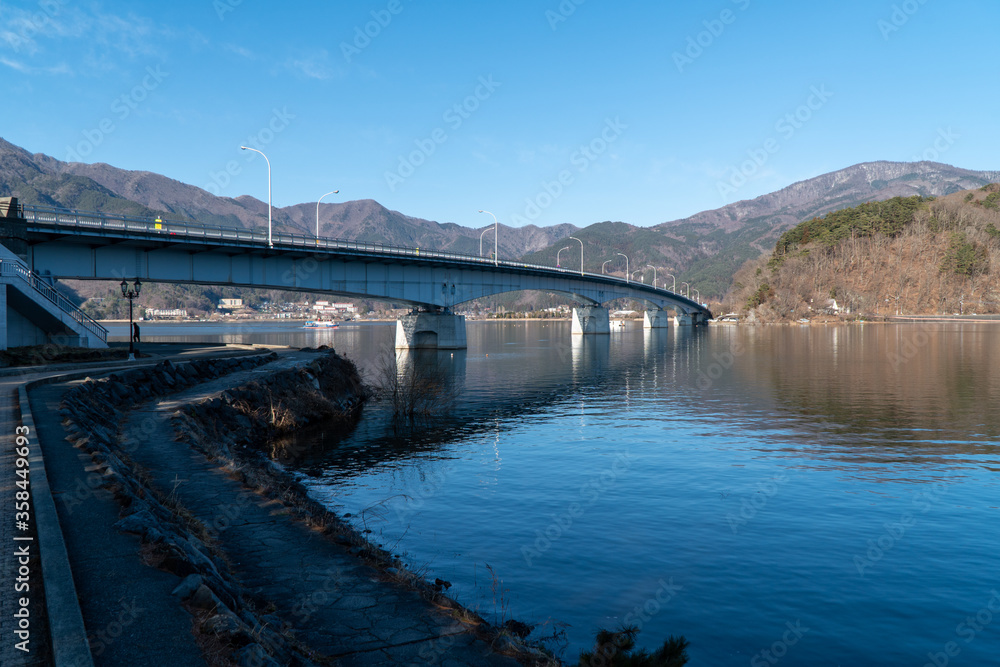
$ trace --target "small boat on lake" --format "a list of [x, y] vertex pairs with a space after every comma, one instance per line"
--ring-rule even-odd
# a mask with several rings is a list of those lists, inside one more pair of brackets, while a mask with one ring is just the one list
[[330, 321], [308, 321], [304, 324], [303, 328], [312, 329], [336, 329], [340, 326], [336, 322]]

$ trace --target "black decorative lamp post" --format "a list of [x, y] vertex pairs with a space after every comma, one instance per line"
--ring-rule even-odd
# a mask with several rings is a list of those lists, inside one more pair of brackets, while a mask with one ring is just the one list
[[133, 299], [138, 298], [141, 288], [141, 283], [137, 277], [131, 287], [124, 278], [120, 284], [123, 297], [127, 298], [129, 302], [129, 335], [130, 339], [129, 352], [129, 360], [134, 362], [134, 355], [135, 351], [134, 346], [135, 339], [133, 317]]

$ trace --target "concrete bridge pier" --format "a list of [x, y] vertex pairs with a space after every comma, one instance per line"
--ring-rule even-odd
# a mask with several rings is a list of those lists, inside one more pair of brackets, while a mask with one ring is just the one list
[[589, 335], [593, 335], [610, 334], [610, 325], [609, 310], [600, 306], [580, 306], [573, 309], [572, 314], [572, 334]]
[[396, 349], [467, 349], [465, 317], [461, 315], [455, 315], [446, 310], [440, 313], [414, 311], [397, 320], [395, 344]]
[[656, 309], [654, 310], [646, 310], [644, 314], [644, 319], [643, 328], [647, 330], [654, 329], [669, 328], [670, 324], [669, 317], [664, 309]]
[[675, 319], [676, 325], [681, 326], [707, 326], [708, 322], [708, 318], [706, 314], [701, 312], [697, 312], [693, 313], [678, 313]]

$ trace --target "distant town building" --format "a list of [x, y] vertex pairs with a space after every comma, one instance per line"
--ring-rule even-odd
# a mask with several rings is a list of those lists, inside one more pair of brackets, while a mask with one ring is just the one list
[[147, 308], [145, 311], [145, 317], [149, 319], [156, 318], [188, 318], [188, 311], [185, 309], [155, 309]]
[[357, 307], [352, 303], [341, 302], [337, 303], [332, 303], [328, 301], [316, 301], [312, 308], [312, 310], [322, 313], [332, 314], [357, 313]]
[[243, 299], [237, 298], [222, 298], [219, 303], [217, 307], [219, 309], [238, 309], [243, 308]]

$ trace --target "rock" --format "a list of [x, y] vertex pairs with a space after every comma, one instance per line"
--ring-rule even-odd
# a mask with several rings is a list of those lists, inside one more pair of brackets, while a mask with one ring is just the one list
[[208, 586], [201, 584], [190, 597], [189, 602], [193, 607], [210, 611], [221, 610], [228, 609]]
[[123, 532], [138, 534], [144, 536], [151, 530], [156, 530], [156, 520], [148, 510], [143, 509], [121, 519], [115, 523], [113, 527]]
[[522, 639], [526, 638], [533, 630], [533, 626], [517, 620], [515, 619], [510, 619], [503, 624], [502, 628], [512, 635]]
[[172, 591], [172, 595], [178, 596], [183, 600], [189, 599], [203, 584], [203, 578], [197, 574], [191, 574], [183, 579], [179, 585]]
[[241, 624], [238, 618], [230, 613], [220, 613], [212, 616], [202, 623], [202, 630], [206, 632], [213, 633], [218, 635], [225, 634], [233, 634], [241, 629]]

